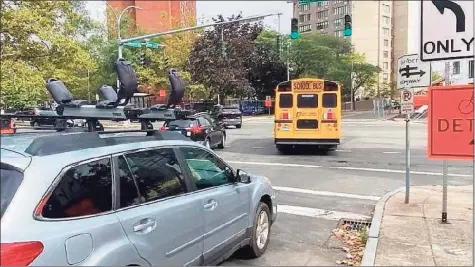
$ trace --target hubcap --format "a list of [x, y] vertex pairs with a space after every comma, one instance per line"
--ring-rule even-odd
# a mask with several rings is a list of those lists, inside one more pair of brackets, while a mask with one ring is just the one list
[[263, 249], [267, 241], [269, 233], [269, 221], [267, 213], [265, 211], [261, 211], [258, 217], [258, 221], [256, 231], [256, 242], [259, 249]]

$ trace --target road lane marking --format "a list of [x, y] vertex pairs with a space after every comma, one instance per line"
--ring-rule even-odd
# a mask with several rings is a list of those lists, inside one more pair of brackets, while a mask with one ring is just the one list
[[377, 201], [381, 198], [377, 196], [352, 194], [333, 192], [324, 191], [320, 191], [305, 189], [288, 187], [278, 186], [273, 186], [273, 189], [278, 191], [289, 192], [308, 194], [314, 195], [329, 196], [348, 198], [358, 199], [365, 200], [370, 200]]
[[399, 154], [402, 152], [381, 152], [384, 154]]
[[[313, 168], [321, 168], [324, 166], [312, 165], [295, 164], [281, 163], [259, 162], [230, 161], [226, 161], [233, 164], [253, 165], [272, 166], [290, 167]], [[377, 172], [396, 173], [405, 174], [405, 170], [383, 169], [357, 167], [338, 166], [340, 167], [327, 167], [330, 169], [351, 170], [360, 171]], [[432, 176], [442, 176], [442, 173], [429, 172], [419, 171], [411, 171], [411, 174], [425, 175]], [[453, 174], [449, 173], [448, 176], [453, 177], [457, 177], [470, 178], [473, 176], [470, 174]]]
[[311, 165], [294, 164], [282, 163], [278, 163], [260, 162], [252, 162], [234, 161], [226, 161], [233, 164], [253, 165], [275, 166], [289, 167], [293, 167], [312, 168], [320, 168], [323, 166]]
[[[374, 172], [399, 173], [404, 174], [407, 172], [404, 170], [382, 169], [367, 168], [355, 167], [347, 167], [344, 166], [340, 167], [330, 167], [328, 168], [335, 169], [354, 170]], [[441, 176], [444, 174], [440, 173], [430, 172], [414, 171], [409, 172], [412, 174], [426, 175], [433, 176]], [[455, 177], [472, 177], [472, 175], [460, 174], [450, 174], [449, 172], [448, 176]]]
[[338, 149], [334, 151], [339, 152], [345, 152], [349, 153], [352, 151], [350, 150], [338, 150]]
[[366, 215], [349, 212], [344, 212], [313, 208], [285, 205], [278, 205], [277, 209], [277, 213], [283, 213], [295, 215], [304, 216], [322, 219], [329, 220], [337, 221], [341, 219], [358, 220], [368, 220], [372, 217]]

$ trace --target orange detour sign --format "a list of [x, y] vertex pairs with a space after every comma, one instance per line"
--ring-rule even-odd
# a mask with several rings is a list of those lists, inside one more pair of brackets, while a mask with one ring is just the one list
[[474, 156], [474, 85], [454, 85], [452, 86], [433, 86], [428, 89], [429, 100], [428, 119], [428, 158], [432, 159], [449, 160], [473, 160]]

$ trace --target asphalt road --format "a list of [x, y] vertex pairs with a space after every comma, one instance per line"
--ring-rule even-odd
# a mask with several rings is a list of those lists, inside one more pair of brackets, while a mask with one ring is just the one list
[[[244, 123], [242, 129], [228, 129], [228, 138], [225, 149], [217, 152], [228, 162], [237, 168], [268, 177], [277, 191], [277, 198], [279, 205], [277, 222], [273, 227], [268, 251], [260, 258], [255, 260], [248, 260], [235, 257], [221, 264], [226, 266], [235, 265], [285, 265], [289, 266], [304, 265], [336, 265], [335, 261], [344, 259], [345, 255], [340, 246], [331, 238], [331, 230], [336, 227], [340, 219], [370, 220], [376, 201], [387, 192], [405, 186], [405, 129], [404, 122], [372, 120], [372, 113], [352, 115], [348, 113], [344, 120], [342, 144], [337, 151], [326, 154], [308, 152], [302, 155], [281, 155], [275, 148], [273, 141], [273, 124], [271, 118], [251, 118]], [[410, 130], [411, 136], [412, 185], [442, 185], [442, 161], [429, 161], [426, 157], [426, 123], [413, 123]], [[449, 165], [449, 185], [473, 185], [473, 167], [471, 162], [454, 162]]]

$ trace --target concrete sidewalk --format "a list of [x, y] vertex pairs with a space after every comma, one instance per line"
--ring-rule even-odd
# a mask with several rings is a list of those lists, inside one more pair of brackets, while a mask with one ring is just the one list
[[442, 186], [428, 186], [426, 187], [411, 187], [410, 204], [404, 204], [405, 191], [403, 190], [389, 198], [385, 205], [376, 252], [375, 266], [473, 266], [473, 186], [449, 187], [448, 192], [448, 224], [441, 224]]

